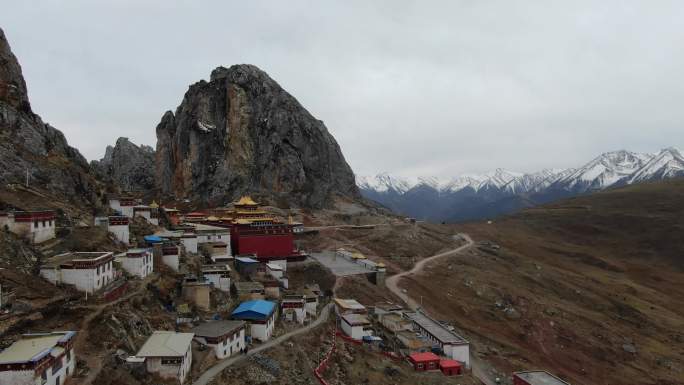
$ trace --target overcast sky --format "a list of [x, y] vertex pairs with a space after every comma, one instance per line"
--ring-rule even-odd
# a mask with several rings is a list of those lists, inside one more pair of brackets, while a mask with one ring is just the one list
[[318, 118], [324, 121], [356, 173], [364, 175], [385, 171], [404, 176], [443, 176], [483, 172], [499, 167], [526, 172], [543, 168], [577, 166], [603, 152], [622, 148], [649, 153], [668, 146], [684, 147], [684, 4], [680, 1], [411, 1], [144, 1], [16, 1], [3, 3], [0, 22], [22, 66], [34, 112], [59, 129], [89, 159], [101, 158], [105, 147], [124, 135], [139, 144], [156, 145], [155, 128], [165, 110], [175, 110], [189, 84], [208, 78], [213, 67], [250, 62], [266, 71]]

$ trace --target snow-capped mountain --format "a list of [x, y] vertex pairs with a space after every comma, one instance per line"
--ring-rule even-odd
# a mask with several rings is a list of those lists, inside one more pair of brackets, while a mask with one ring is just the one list
[[405, 179], [391, 176], [387, 173], [381, 173], [373, 177], [367, 176], [356, 176], [356, 183], [359, 188], [363, 190], [370, 190], [381, 193], [384, 192], [392, 191], [403, 194], [416, 184], [412, 183]]
[[636, 172], [631, 175], [627, 182], [629, 184], [642, 182], [657, 179], [665, 179], [684, 175], [684, 156], [682, 156], [681, 152], [674, 148], [668, 148], [663, 150], [658, 154], [649, 159], [650, 160]]
[[619, 151], [604, 153], [565, 177], [555, 182], [554, 187], [570, 191], [581, 193], [589, 191], [600, 190], [612, 186], [624, 179], [629, 177], [639, 171], [654, 155], [636, 153], [622, 150], [624, 151]]
[[446, 179], [431, 177], [401, 178], [382, 173], [372, 177], [357, 177], [357, 183], [363, 195], [403, 214], [436, 221], [454, 221], [485, 218], [512, 212], [523, 208], [558, 199], [627, 184], [684, 176], [684, 156], [675, 148], [666, 148], [655, 154], [636, 153], [624, 150], [604, 153], [579, 168], [561, 169], [546, 169], [532, 173], [520, 173], [502, 169], [479, 175], [469, 174]]

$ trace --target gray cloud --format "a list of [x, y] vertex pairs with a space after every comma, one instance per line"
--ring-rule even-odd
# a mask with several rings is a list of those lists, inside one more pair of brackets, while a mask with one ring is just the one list
[[5, 3], [0, 21], [24, 69], [34, 110], [56, 127], [89, 159], [98, 158], [118, 136], [127, 136], [137, 143], [155, 144], [154, 129], [164, 111], [177, 107], [188, 85], [207, 76], [215, 66], [250, 62], [265, 70], [327, 126], [339, 142], [350, 164], [359, 175], [387, 171], [406, 176], [419, 175], [449, 176], [467, 172], [481, 172], [500, 167], [522, 171], [578, 165], [601, 152], [623, 148], [646, 152], [683, 144], [684, 98], [684, 6], [678, 1], [446, 1], [442, 2], [398, 1], [371, 2], [263, 1], [238, 2], [212, 1], [97, 1], [73, 0]]

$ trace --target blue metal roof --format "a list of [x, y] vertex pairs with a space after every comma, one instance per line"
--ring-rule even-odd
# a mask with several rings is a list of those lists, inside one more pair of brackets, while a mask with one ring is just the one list
[[273, 312], [275, 308], [275, 303], [263, 300], [253, 300], [241, 303], [231, 314], [232, 318], [236, 319], [253, 320], [260, 320], [267, 319]]
[[147, 242], [152, 243], [159, 243], [163, 241], [161, 237], [154, 235], [147, 235], [149, 236], [144, 236], [144, 240]]

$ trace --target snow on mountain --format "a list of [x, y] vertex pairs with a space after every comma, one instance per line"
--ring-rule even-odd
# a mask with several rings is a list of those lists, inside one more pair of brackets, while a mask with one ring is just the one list
[[682, 156], [681, 152], [674, 148], [667, 148], [660, 151], [657, 155], [653, 157], [627, 180], [627, 184], [637, 183], [650, 180], [671, 178], [678, 176], [684, 176], [684, 156]]
[[540, 193], [548, 189], [562, 190], [577, 193], [599, 190], [619, 184], [627, 184], [684, 175], [684, 157], [681, 152], [674, 148], [667, 148], [656, 154], [637, 153], [623, 150], [604, 153], [579, 168], [561, 169], [545, 169], [538, 172], [524, 174], [503, 169], [499, 169], [483, 174], [466, 174], [448, 179], [443, 179], [435, 177], [423, 176], [412, 179], [391, 176], [387, 173], [382, 173], [372, 177], [357, 177], [357, 184], [361, 189], [381, 193], [393, 191], [401, 195], [416, 187], [423, 186], [433, 189], [442, 195], [454, 194], [470, 187], [475, 193], [496, 191], [510, 195]]
[[504, 190], [512, 194], [521, 194], [541, 191], [548, 187], [560, 179], [561, 179], [574, 172], [576, 169], [545, 169], [538, 172], [525, 174], [514, 178], [504, 186]]
[[583, 192], [603, 189], [613, 185], [636, 172], [646, 164], [654, 155], [637, 153], [622, 150], [602, 154], [583, 166], [577, 169], [572, 173], [557, 181], [554, 186], [569, 191]]
[[624, 150], [604, 153], [579, 168], [559, 169], [546, 169], [538, 172], [522, 174], [501, 169], [478, 175], [467, 174], [451, 178], [419, 177], [411, 179], [393, 177], [386, 173], [371, 177], [357, 177], [357, 184], [366, 197], [377, 201], [396, 211], [413, 217], [439, 221], [453, 221], [479, 219], [510, 213], [533, 205], [604, 189], [613, 186], [684, 176], [684, 156], [677, 149], [667, 148], [656, 154], [635, 153]]
[[455, 177], [443, 184], [442, 192], [447, 193], [452, 193], [460, 191], [466, 188], [471, 188], [476, 191], [480, 188], [478, 187], [488, 178], [484, 175], [476, 175], [466, 175]]
[[387, 173], [381, 173], [373, 177], [367, 176], [357, 176], [356, 179], [357, 186], [362, 189], [380, 192], [394, 191], [400, 194], [404, 193], [413, 187], [416, 183], [412, 183], [406, 179], [391, 176]]

